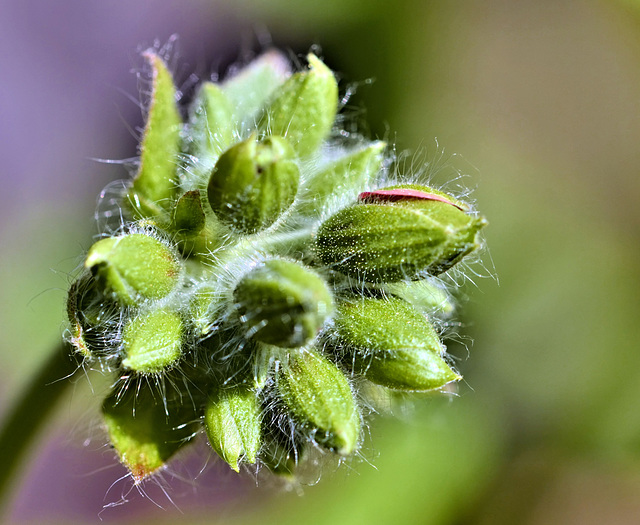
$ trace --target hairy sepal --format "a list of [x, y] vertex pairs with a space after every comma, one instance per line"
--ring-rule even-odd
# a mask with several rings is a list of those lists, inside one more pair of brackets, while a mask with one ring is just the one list
[[175, 194], [177, 186], [177, 164], [180, 151], [180, 133], [183, 126], [176, 100], [176, 91], [171, 74], [162, 59], [154, 51], [147, 51], [143, 55], [152, 67], [152, 89], [145, 129], [140, 148], [141, 152], [139, 168], [126, 199], [135, 219], [162, 217]]
[[269, 134], [281, 135], [288, 139], [300, 157], [306, 157], [314, 153], [329, 134], [335, 118], [338, 102], [338, 94], [337, 83], [332, 71], [315, 55], [309, 54], [307, 58], [310, 66], [308, 70], [299, 72], [290, 77], [275, 93], [260, 124], [260, 129]]
[[198, 415], [192, 403], [190, 394], [186, 392], [171, 390], [164, 397], [152, 392], [150, 384], [144, 382], [137, 388], [128, 388], [123, 396], [118, 389], [104, 401], [102, 409], [104, 421], [110, 442], [122, 463], [130, 472], [134, 480], [138, 483], [162, 469], [171, 458], [193, 438], [198, 427]]

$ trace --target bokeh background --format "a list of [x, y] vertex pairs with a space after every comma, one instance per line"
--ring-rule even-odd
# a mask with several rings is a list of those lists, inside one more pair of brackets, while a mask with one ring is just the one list
[[[442, 159], [443, 179], [458, 169], [490, 222], [485, 275], [466, 287], [460, 332], [472, 345], [451, 345], [466, 380], [456, 397], [417, 402], [412, 413], [374, 420], [365, 447], [365, 460], [325, 471], [319, 485], [306, 487], [302, 496], [271, 483], [233, 475], [212, 459], [205, 466], [206, 447], [184, 459], [157, 484], [146, 485], [146, 496], [130, 488], [98, 428], [97, 400], [105, 385], [93, 381], [94, 396], [81, 374], [39, 440], [21, 478], [16, 478], [9, 523], [204, 523], [470, 524], [634, 524], [640, 522], [640, 9], [636, 1], [574, 0], [397, 1], [365, 0], [286, 1], [154, 0], [123, 2], [88, 0], [0, 0], [0, 418], [60, 339], [64, 324], [64, 298], [70, 275], [96, 232], [92, 218], [97, 194], [109, 182], [126, 176], [121, 166], [93, 161], [135, 156], [135, 128], [142, 124], [133, 69], [139, 63], [138, 50], [180, 34], [176, 75], [187, 86], [190, 74], [223, 73], [230, 64], [272, 44], [302, 55], [316, 44], [330, 67], [339, 72], [342, 88], [357, 86], [348, 110], [372, 137], [386, 139], [430, 162]], [[126, 496], [126, 505], [109, 506]]]

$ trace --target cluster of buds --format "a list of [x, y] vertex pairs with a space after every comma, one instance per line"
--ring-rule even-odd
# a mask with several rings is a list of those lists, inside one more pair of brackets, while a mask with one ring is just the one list
[[137, 483], [165, 466], [173, 455], [204, 432], [212, 448], [234, 471], [251, 464], [282, 476], [294, 477], [298, 465], [317, 451], [327, 451], [342, 459], [356, 453], [363, 442], [363, 422], [378, 401], [399, 392], [437, 391], [461, 378], [452, 368], [439, 333], [453, 306], [440, 276], [480, 246], [478, 231], [487, 223], [464, 202], [415, 180], [390, 175], [390, 157], [383, 142], [347, 137], [335, 125], [340, 100], [335, 76], [316, 55], [308, 55], [308, 67], [293, 73], [281, 55], [270, 51], [222, 83], [202, 82], [188, 107], [180, 107], [170, 70], [154, 50], [144, 53], [153, 76], [146, 124], [134, 177], [119, 197], [117, 215], [122, 221], [91, 246], [68, 296], [69, 341], [85, 365], [115, 374], [113, 389], [101, 407], [109, 441]]

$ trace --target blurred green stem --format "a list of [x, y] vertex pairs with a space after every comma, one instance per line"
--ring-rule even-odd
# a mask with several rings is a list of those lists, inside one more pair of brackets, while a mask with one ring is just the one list
[[74, 372], [77, 368], [77, 364], [72, 358], [67, 344], [61, 344], [55, 350], [37, 375], [25, 389], [22, 395], [4, 420], [0, 429], [0, 498], [0, 514], [6, 512], [10, 494], [18, 485], [18, 470], [36, 436], [46, 422], [48, 416], [55, 407], [57, 402], [72, 382], [61, 380]]

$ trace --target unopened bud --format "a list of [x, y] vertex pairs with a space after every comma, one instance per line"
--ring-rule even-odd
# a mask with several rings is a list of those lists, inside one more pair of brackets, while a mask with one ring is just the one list
[[184, 397], [188, 399], [192, 396], [178, 383], [173, 388], [167, 389], [166, 395], [158, 395], [147, 382], [142, 382], [138, 388], [129, 388], [123, 393], [119, 387], [104, 401], [102, 408], [103, 415], [110, 442], [117, 453], [123, 465], [128, 468], [135, 482], [139, 482], [161, 469], [174, 454], [188, 443], [197, 433], [199, 419], [192, 402], [183, 402]]
[[290, 141], [299, 156], [304, 157], [312, 154], [329, 134], [337, 111], [338, 97], [337, 83], [331, 70], [315, 55], [309, 54], [307, 58], [310, 66], [310, 70], [299, 72], [293, 75], [277, 90], [271, 103], [267, 108], [264, 118], [260, 125], [267, 133], [284, 136]]
[[208, 187], [208, 196], [211, 207], [219, 220], [237, 232], [247, 234], [254, 233], [270, 226], [287, 210], [294, 201], [298, 187], [300, 174], [297, 164], [293, 161], [295, 154], [287, 141], [281, 137], [271, 136], [259, 142], [253, 137], [232, 147], [220, 156], [211, 174]]
[[90, 248], [85, 261], [85, 267], [95, 275], [107, 293], [120, 303], [133, 306], [146, 299], [161, 299], [173, 291], [179, 284], [182, 272], [182, 265], [178, 257], [167, 245], [148, 235], [135, 233], [100, 240]]
[[172, 225], [176, 232], [185, 237], [190, 237], [196, 235], [205, 227], [206, 217], [203, 209], [199, 190], [193, 190], [185, 193], [177, 201], [175, 206]]
[[401, 299], [393, 297], [387, 299], [368, 297], [342, 303], [339, 307], [335, 318], [336, 346], [344, 353], [343, 358], [353, 366], [354, 372], [360, 373], [373, 382], [391, 388], [403, 390], [433, 390], [460, 378], [447, 364], [441, 356], [444, 352], [444, 348], [435, 330], [427, 320], [408, 303]]
[[246, 274], [240, 281], [233, 292], [241, 322], [245, 329], [247, 336], [268, 344], [287, 348], [301, 346], [312, 340], [323, 325], [325, 320], [333, 311], [333, 301], [332, 296], [325, 282], [314, 272], [297, 263], [281, 259], [273, 259], [263, 263]]
[[324, 263], [347, 275], [359, 277], [372, 282], [391, 282], [406, 279], [417, 279], [425, 273], [436, 275], [448, 269], [479, 246], [478, 231], [487, 224], [485, 219], [467, 214], [454, 202], [428, 188], [418, 189], [414, 186], [410, 188], [394, 188], [361, 194], [361, 203], [346, 208], [333, 215], [321, 225], [316, 238], [316, 251]]
[[242, 386], [225, 389], [220, 389], [212, 393], [206, 405], [204, 419], [206, 433], [210, 444], [223, 460], [227, 462], [234, 471], [239, 472], [239, 460], [249, 463], [255, 463], [257, 453], [260, 447], [261, 422], [260, 407], [256, 393], [252, 390]]
[[303, 349], [291, 353], [289, 360], [281, 363], [276, 378], [277, 391], [293, 417], [317, 443], [342, 455], [349, 455], [355, 451], [360, 433], [360, 418], [350, 386], [345, 376], [336, 365], [312, 349]]
[[124, 328], [123, 339], [124, 358], [122, 364], [126, 369], [143, 374], [159, 373], [171, 368], [176, 364], [182, 355], [183, 333], [183, 323], [181, 317], [177, 313], [164, 309], [160, 309], [142, 314], [128, 321]]

